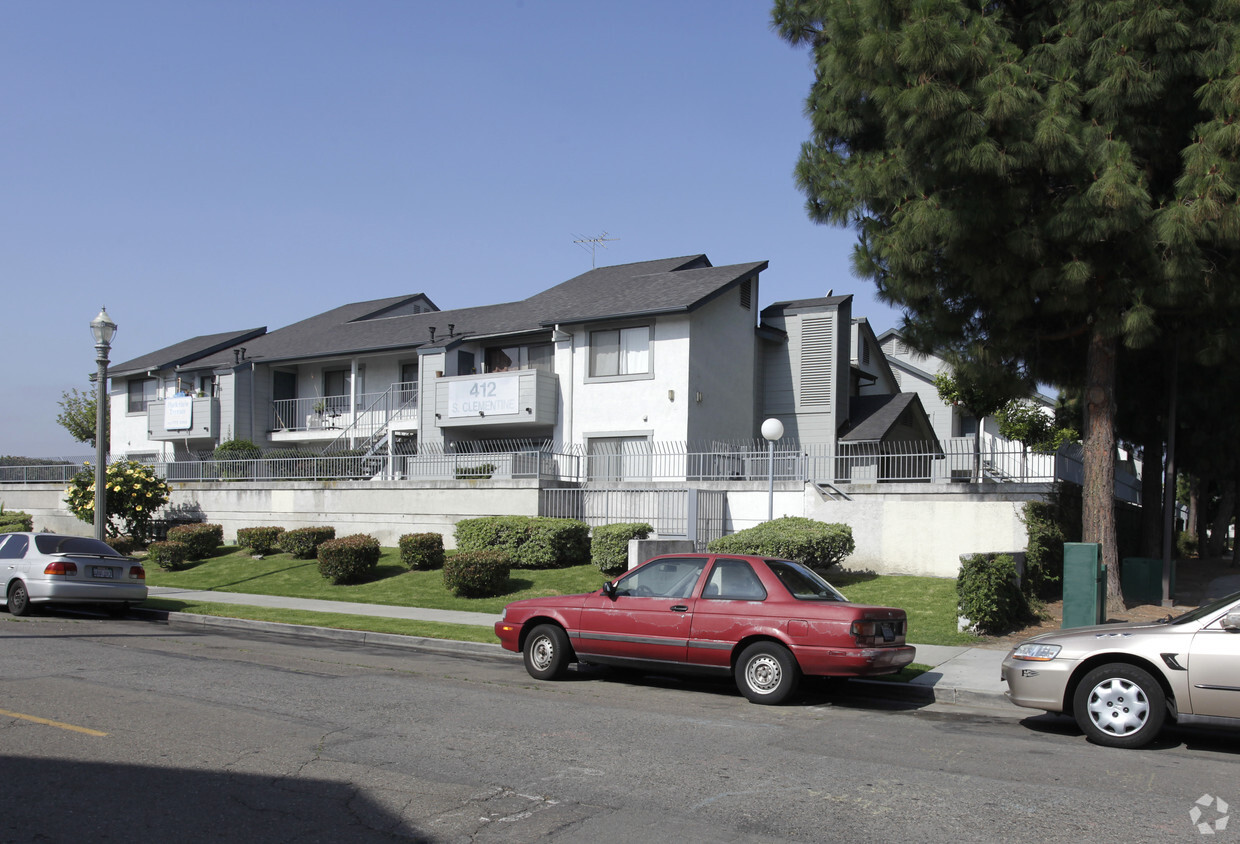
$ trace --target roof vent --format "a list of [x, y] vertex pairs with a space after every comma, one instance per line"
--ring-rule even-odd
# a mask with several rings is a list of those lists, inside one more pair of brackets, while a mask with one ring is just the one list
[[429, 326], [430, 341], [433, 342], [435, 341], [436, 326]]

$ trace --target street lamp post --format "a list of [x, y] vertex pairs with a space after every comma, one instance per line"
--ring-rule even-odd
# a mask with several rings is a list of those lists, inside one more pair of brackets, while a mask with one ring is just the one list
[[784, 427], [781, 421], [775, 418], [769, 418], [763, 422], [761, 429], [762, 436], [768, 440], [769, 463], [768, 506], [768, 521], [773, 520], [774, 461], [774, 450], [775, 442], [784, 436]]
[[95, 539], [106, 541], [107, 510], [106, 506], [107, 412], [107, 391], [106, 386], [109, 348], [118, 326], [110, 319], [104, 307], [89, 325], [95, 341], [97, 363], [96, 386], [96, 449], [94, 515]]

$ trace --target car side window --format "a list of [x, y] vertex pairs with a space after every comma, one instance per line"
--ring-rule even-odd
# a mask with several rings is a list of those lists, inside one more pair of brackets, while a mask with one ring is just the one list
[[686, 598], [690, 596], [706, 563], [706, 558], [669, 558], [646, 564], [634, 570], [616, 582], [616, 596], [675, 598]]
[[0, 559], [18, 559], [24, 556], [28, 543], [27, 536], [11, 535], [0, 547]]
[[733, 559], [720, 559], [715, 562], [702, 595], [704, 599], [761, 601], [767, 597], [767, 593], [760, 580], [747, 561]]

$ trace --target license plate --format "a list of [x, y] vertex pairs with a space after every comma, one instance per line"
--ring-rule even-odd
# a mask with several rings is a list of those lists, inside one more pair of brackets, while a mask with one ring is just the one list
[[893, 642], [896, 638], [894, 630], [894, 625], [890, 623], [883, 623], [881, 626], [882, 635], [884, 642]]
[[99, 579], [110, 579], [114, 578], [114, 570], [109, 567], [96, 567], [91, 568], [92, 577]]

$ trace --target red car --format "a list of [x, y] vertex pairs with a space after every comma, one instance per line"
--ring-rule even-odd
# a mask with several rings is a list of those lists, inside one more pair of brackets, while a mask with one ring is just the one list
[[739, 690], [753, 703], [779, 704], [794, 693], [802, 675], [857, 677], [894, 673], [914, 659], [915, 648], [905, 644], [907, 621], [902, 609], [854, 604], [802, 563], [756, 556], [690, 554], [658, 556], [588, 594], [528, 599], [509, 604], [494, 629], [505, 649], [523, 653], [526, 670], [536, 679], [556, 679], [574, 662], [734, 676]]

